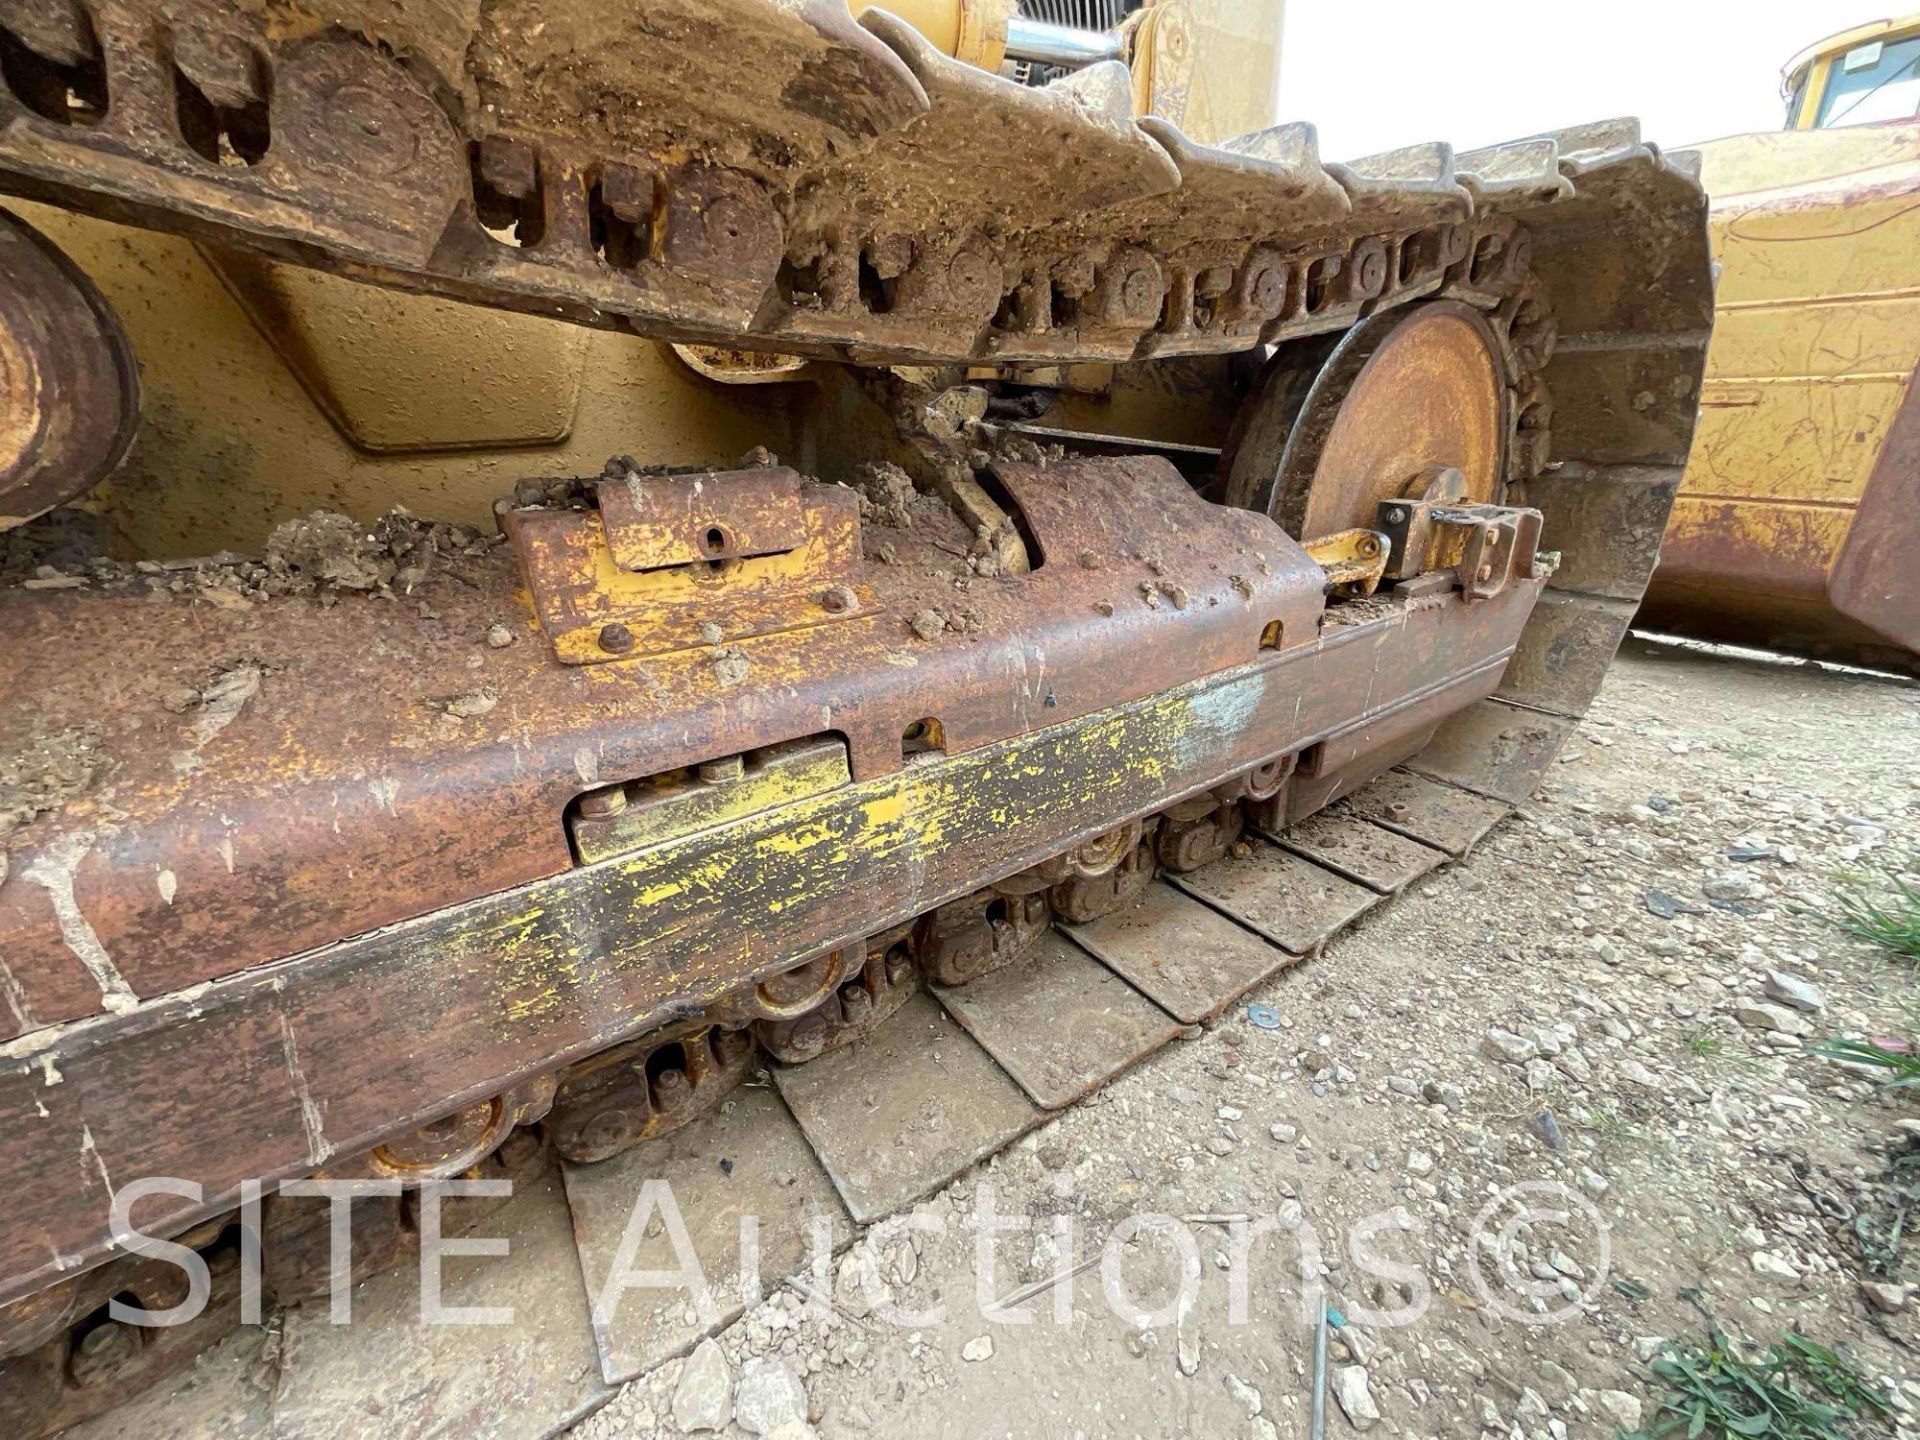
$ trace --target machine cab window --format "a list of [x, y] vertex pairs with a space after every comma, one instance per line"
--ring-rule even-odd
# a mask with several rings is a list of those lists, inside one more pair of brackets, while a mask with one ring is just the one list
[[1913, 118], [1920, 113], [1920, 32], [1895, 39], [1868, 41], [1833, 57], [1814, 123], [1815, 128], [1834, 128]]

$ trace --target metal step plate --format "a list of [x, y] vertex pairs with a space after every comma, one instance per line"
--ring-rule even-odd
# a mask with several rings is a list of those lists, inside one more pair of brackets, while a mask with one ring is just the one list
[[546, 1440], [601, 1404], [606, 1395], [590, 1325], [587, 1296], [572, 1251], [568, 1208], [558, 1174], [550, 1172], [520, 1187], [503, 1209], [480, 1220], [465, 1238], [504, 1237], [509, 1248], [501, 1255], [443, 1256], [440, 1305], [511, 1309], [512, 1324], [426, 1324], [420, 1318], [420, 1263], [412, 1259], [353, 1290], [351, 1324], [334, 1326], [325, 1299], [285, 1312], [281, 1383], [274, 1404], [274, 1434], [312, 1440], [379, 1435], [384, 1440], [412, 1440], [416, 1437], [486, 1435], [492, 1440]]
[[1157, 1004], [1183, 1022], [1192, 1025], [1215, 1017], [1237, 998], [1298, 959], [1211, 908], [1163, 882], [1153, 882], [1134, 905], [1088, 924], [1064, 929], [1062, 933], [1102, 961]]
[[1178, 1035], [1184, 1026], [1057, 932], [1049, 932], [1021, 960], [961, 987], [936, 987], [934, 992], [942, 1005], [1043, 1108], [1053, 1111], [1070, 1105]]
[[1333, 808], [1349, 808], [1354, 814], [1443, 851], [1457, 859], [1465, 856], [1511, 809], [1502, 802], [1397, 769], [1367, 784]]
[[853, 1228], [834, 1188], [778, 1094], [765, 1084], [749, 1084], [681, 1130], [594, 1165], [564, 1165], [566, 1191], [588, 1297], [600, 1296], [630, 1225], [641, 1227], [626, 1272], [677, 1272], [683, 1266], [660, 1187], [641, 1207], [642, 1191], [650, 1182], [664, 1181], [706, 1283], [712, 1308], [703, 1316], [689, 1291], [678, 1286], [634, 1286], [608, 1299], [593, 1321], [601, 1374], [610, 1383], [621, 1383], [672, 1357], [741, 1314], [746, 1307], [739, 1288], [741, 1217], [758, 1216], [759, 1273], [768, 1288], [803, 1270], [812, 1259], [809, 1224], [823, 1221], [831, 1237], [828, 1248], [850, 1237]]
[[1246, 858], [1234, 854], [1199, 871], [1171, 877], [1173, 885], [1209, 903], [1295, 955], [1310, 955], [1330, 936], [1381, 901], [1383, 897], [1264, 840], [1254, 841]]
[[913, 996], [870, 1037], [798, 1067], [776, 1067], [773, 1079], [856, 1222], [871, 1224], [927, 1195], [1037, 1124], [1043, 1117], [985, 1051], [955, 1023], [929, 995]]
[[1407, 884], [1434, 869], [1447, 858], [1441, 851], [1383, 828], [1335, 805], [1291, 827], [1284, 835], [1268, 836], [1280, 845], [1385, 895], [1395, 894]]

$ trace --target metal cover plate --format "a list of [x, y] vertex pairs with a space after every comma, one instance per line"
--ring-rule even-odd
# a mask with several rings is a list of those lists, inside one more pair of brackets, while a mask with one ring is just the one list
[[1089, 923], [1062, 931], [1183, 1023], [1194, 1024], [1215, 1017], [1237, 998], [1297, 958], [1206, 905], [1158, 880], [1147, 886], [1138, 903]]
[[768, 1086], [748, 1084], [713, 1110], [680, 1130], [597, 1164], [562, 1166], [587, 1296], [597, 1296], [613, 1268], [629, 1224], [643, 1227], [627, 1266], [629, 1272], [676, 1272], [682, 1265], [671, 1231], [662, 1223], [667, 1196], [657, 1191], [641, 1208], [643, 1186], [664, 1180], [708, 1287], [714, 1311], [703, 1322], [689, 1292], [678, 1286], [635, 1286], [608, 1298], [606, 1313], [592, 1317], [601, 1373], [609, 1384], [621, 1383], [688, 1349], [698, 1339], [738, 1317], [745, 1307], [739, 1287], [741, 1217], [758, 1216], [759, 1273], [768, 1289], [806, 1268], [811, 1258], [809, 1224], [816, 1216], [826, 1219], [834, 1245], [850, 1238], [852, 1226], [831, 1183], [778, 1095]]
[[477, 1222], [466, 1238], [505, 1237], [510, 1245], [506, 1255], [444, 1256], [440, 1292], [442, 1306], [511, 1307], [512, 1324], [424, 1324], [420, 1316], [420, 1267], [416, 1261], [379, 1274], [352, 1291], [352, 1323], [333, 1326], [325, 1299], [286, 1311], [281, 1381], [274, 1407], [274, 1434], [307, 1437], [378, 1435], [384, 1440], [485, 1436], [492, 1440], [546, 1440], [600, 1405], [606, 1396], [589, 1321], [588, 1303], [578, 1266], [572, 1263], [568, 1211], [559, 1176], [550, 1172], [519, 1187], [511, 1202]]
[[1366, 819], [1461, 859], [1510, 811], [1507, 804], [1397, 769], [1378, 778], [1348, 797], [1342, 804]]
[[1042, 1108], [1052, 1110], [1066, 1107], [1178, 1035], [1184, 1026], [1056, 932], [1048, 932], [1023, 959], [961, 987], [934, 989], [940, 1002]]
[[1326, 939], [1382, 900], [1381, 896], [1265, 841], [1253, 844], [1247, 857], [1231, 855], [1200, 871], [1170, 878], [1178, 888], [1211, 904], [1295, 955], [1309, 955]]
[[1307, 818], [1281, 835], [1270, 837], [1287, 848], [1383, 894], [1393, 894], [1415, 879], [1435, 869], [1446, 857], [1443, 852], [1373, 824], [1337, 805]]
[[777, 1067], [774, 1081], [857, 1223], [870, 1224], [924, 1197], [1038, 1123], [1043, 1115], [973, 1039], [958, 1027], [928, 994], [915, 994], [871, 1036], [798, 1067]]

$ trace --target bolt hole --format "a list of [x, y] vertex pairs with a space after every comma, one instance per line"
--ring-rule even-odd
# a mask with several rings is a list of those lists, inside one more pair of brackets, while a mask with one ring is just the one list
[[727, 537], [725, 531], [716, 525], [707, 529], [703, 538], [704, 547], [710, 555], [724, 550], [727, 545]]
[[1265, 650], [1276, 650], [1281, 647], [1284, 631], [1283, 621], [1273, 620], [1266, 624], [1261, 634], [1260, 649]]
[[943, 725], [938, 719], [929, 717], [917, 720], [905, 727], [902, 736], [902, 755], [909, 758], [919, 755], [933, 753], [944, 753], [946, 744]]
[[649, 1053], [644, 1062], [645, 1074], [650, 1082], [657, 1084], [664, 1075], [671, 1071], [686, 1072], [688, 1061], [683, 1042], [674, 1042], [660, 1047]]

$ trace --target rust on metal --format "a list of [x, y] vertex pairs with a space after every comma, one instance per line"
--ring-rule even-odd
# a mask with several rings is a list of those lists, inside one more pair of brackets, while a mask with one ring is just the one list
[[[0, 1296], [48, 1294], [113, 1270], [108, 1176], [188, 1175], [204, 1200], [148, 1197], [133, 1219], [156, 1232], [216, 1222], [247, 1180], [513, 1170], [536, 1122], [579, 1164], [681, 1127], [740, 1082], [757, 1043], [784, 1061], [775, 1078], [858, 1220], [874, 1220], [1037, 1121], [1039, 1113], [914, 983], [977, 981], [960, 1008], [1074, 975], [1129, 1002], [1117, 1037], [1106, 1004], [1026, 1077], [1051, 1103], [1165, 1037], [1173, 1021], [1047, 929], [1053, 918], [1104, 925], [1163, 868], [1302, 953], [1375, 897], [1260, 840], [1234, 859], [1244, 824], [1293, 824], [1413, 756], [1462, 770], [1470, 726], [1531, 726], [1481, 786], [1525, 788], [1565, 727], [1488, 697], [1540, 645], [1538, 531], [1503, 489], [1541, 477], [1550, 438], [1599, 494], [1684, 450], [1708, 304], [1695, 182], [1620, 124], [1459, 156], [1439, 144], [1328, 166], [1301, 125], [1207, 147], [1132, 114], [1127, 76], [1112, 66], [1026, 89], [950, 60], [895, 18], [826, 0], [673, 0], [633, 10], [525, 0], [474, 7], [338, 0], [324, 29], [264, 23], [251, 0], [96, 0], [5, 9], [0, 190], [402, 289], [727, 350], [854, 362], [863, 388], [810, 366], [827, 400], [918, 385], [880, 366], [1134, 361], [1279, 349], [1227, 452], [1223, 507], [1164, 460], [1136, 453], [1073, 459], [987, 435], [985, 389], [936, 396], [822, 473], [886, 457], [942, 514], [862, 536], [861, 495], [775, 467], [531, 483], [499, 512], [510, 543], [438, 568], [395, 565], [388, 593], [226, 598], [140, 579], [0, 591], [0, 725], [55, 761], [16, 820], [0, 900], [0, 1173], [30, 1176], [0, 1237]], [[1465, 477], [1393, 591], [1355, 599], [1385, 559], [1335, 586], [1299, 540], [1364, 527], [1417, 476], [1451, 466]], [[320, 1213], [280, 1193], [266, 1211], [275, 1291], [298, 1295], [316, 1284]], [[40, 354], [0, 324], [6, 460], [73, 406], [17, 398]], [[82, 1319], [27, 1353], [65, 1386], [80, 1343], [112, 1375], [123, 1340]], [[1270, 962], [1234, 945], [1229, 974], [1185, 977], [1179, 1004], [1212, 1010]], [[368, 1265], [409, 1244], [406, 1195], [375, 1207]], [[1609, 596], [1642, 583], [1650, 554], [1636, 542], [1596, 567]], [[1217, 364], [1156, 371], [1153, 384], [1219, 386]]]
[[[63, 1174], [34, 1153], [86, 1122], [110, 1172], [133, 1174], [163, 1164], [202, 1178], [214, 1198], [247, 1177], [293, 1174], [436, 1118], [474, 1096], [575, 1061], [847, 942], [843, 895], [862, 894], [867, 923], [893, 924], [1161, 808], [1167, 791], [1195, 793], [1235, 781], [1279, 751], [1327, 750], [1338, 731], [1392, 730], [1398, 711], [1444, 693], [1450, 677], [1504, 664], [1539, 584], [1526, 581], [1483, 605], [1412, 608], [1149, 698], [1051, 724], [1037, 695], [1034, 729], [1019, 738], [961, 749], [958, 711], [945, 755], [857, 779], [854, 785], [642, 852], [555, 874], [485, 898], [458, 903], [292, 963], [214, 983], [190, 1001], [164, 1000], [38, 1036], [0, 1065], [0, 1110], [25, 1115], [44, 1103], [49, 1118], [6, 1130], [0, 1163]], [[0, 1241], [9, 1290], [30, 1289], [53, 1255], [92, 1258], [102, 1238], [106, 1198], [81, 1177], [34, 1197]], [[224, 1109], [232, 1125], [186, 1134], [149, 1121], [136, 1078], [157, 1064], [170, 1075], [167, 1105]], [[288, 1026], [300, 1054], [328, 1054], [330, 1066], [287, 1086], [236, 1086], [232, 1072], [284, 1075]], [[393, 1044], [409, 1044], [414, 1060], [404, 1089], [381, 1083]], [[1319, 571], [1298, 550], [1286, 570], [1317, 604]], [[702, 920], [721, 905], [756, 922], [718, 932]], [[1255, 614], [1245, 617], [1241, 655], [1260, 656]], [[372, 1012], [393, 1017], [376, 1037], [359, 1019]], [[45, 1087], [42, 1057], [50, 1057], [64, 1083]], [[184, 1074], [174, 1060], [184, 1047], [201, 1059]], [[318, 1135], [302, 1122], [312, 1106], [326, 1119]], [[97, 932], [109, 913], [87, 891]], [[1382, 691], [1382, 674], [1401, 677], [1393, 694]], [[1038, 585], [1054, 567], [1044, 566], [1022, 582]], [[614, 932], [623, 943], [605, 950], [597, 938]], [[887, 721], [897, 757], [902, 726]]]
[[1020, 1085], [1037, 1105], [1052, 1111], [1070, 1105], [1173, 1038], [1184, 1025], [1058, 934], [1044, 938], [1019, 965], [1005, 968], [965, 986], [934, 991], [942, 1006]]
[[1219, 910], [1293, 955], [1312, 955], [1330, 937], [1380, 901], [1381, 896], [1262, 840], [1252, 845], [1244, 856], [1236, 855], [1200, 872], [1172, 878], [1177, 888]]
[[774, 1067], [772, 1078], [856, 1223], [868, 1226], [936, 1190], [957, 1172], [995, 1152], [1037, 1124], [1045, 1115], [931, 997], [922, 992], [907, 999], [893, 1019], [871, 1036], [806, 1065]]
[[1307, 396], [1281, 462], [1273, 512], [1290, 532], [1311, 539], [1374, 523], [1381, 502], [1399, 499], [1412, 479], [1442, 468], [1459, 472], [1463, 500], [1492, 503], [1504, 491], [1509, 382], [1496, 333], [1478, 310], [1459, 300], [1445, 300], [1375, 316], [1346, 334]]
[[139, 369], [118, 318], [83, 272], [22, 220], [0, 209], [0, 532], [16, 526], [82, 493], [115, 466], [131, 444], [139, 412]]
[[1070, 938], [1183, 1023], [1196, 1024], [1217, 1017], [1231, 1002], [1299, 958], [1169, 884], [1147, 885], [1138, 904], [1066, 932]]
[[585, 1065], [570, 1070], [552, 1102], [547, 1124], [554, 1149], [562, 1158], [575, 1163], [592, 1163], [681, 1127], [716, 1104], [744, 1079], [753, 1057], [752, 1038], [745, 1033], [700, 1025], [668, 1031], [604, 1052]]
[[902, 926], [867, 943], [865, 960], [856, 972], [834, 987], [809, 1009], [798, 1015], [762, 1018], [755, 1022], [755, 1036], [762, 1048], [776, 1060], [786, 1064], [802, 1064], [869, 1034], [899, 1008], [918, 985], [913, 926]]
[[603, 479], [584, 493], [562, 486], [557, 501], [505, 507], [500, 520], [518, 555], [555, 656], [570, 665], [718, 646], [855, 617], [872, 609], [872, 593], [857, 583], [860, 560], [857, 499], [850, 491], [806, 482], [790, 468], [766, 468], [665, 477], [618, 476]]

